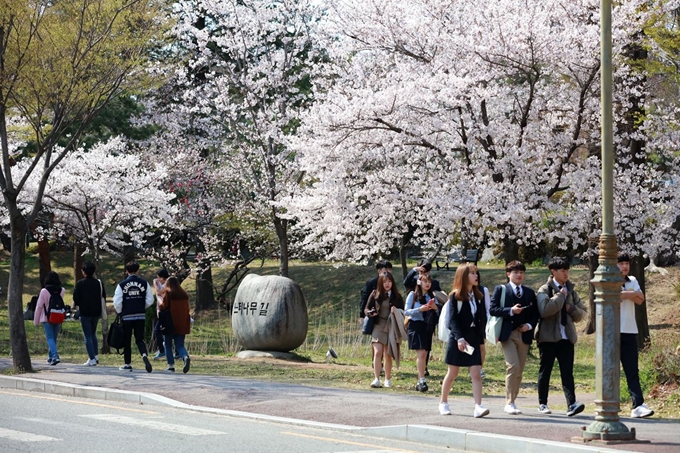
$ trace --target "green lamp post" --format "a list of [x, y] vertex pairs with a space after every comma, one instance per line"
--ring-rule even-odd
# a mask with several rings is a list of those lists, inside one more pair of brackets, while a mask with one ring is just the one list
[[635, 429], [630, 430], [619, 420], [620, 402], [620, 294], [623, 279], [617, 266], [617, 241], [614, 233], [613, 208], [613, 169], [612, 76], [611, 0], [601, 0], [601, 106], [602, 210], [602, 231], [599, 242], [599, 265], [591, 282], [595, 289], [596, 323], [596, 419], [582, 432], [583, 440], [622, 441], [635, 439]]

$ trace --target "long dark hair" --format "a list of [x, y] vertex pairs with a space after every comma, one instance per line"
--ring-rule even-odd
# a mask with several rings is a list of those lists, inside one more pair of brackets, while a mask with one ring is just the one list
[[45, 288], [49, 290], [53, 290], [53, 291], [57, 289], [61, 290], [62, 285], [60, 281], [59, 275], [55, 272], [53, 271], [49, 271], [45, 279]]
[[399, 293], [396, 287], [396, 283], [392, 274], [388, 272], [385, 272], [380, 275], [377, 284], [378, 297], [377, 300], [382, 300], [387, 297], [387, 293], [385, 292], [383, 284], [386, 279], [391, 281], [392, 283], [391, 293], [394, 295], [399, 294]]
[[178, 279], [174, 276], [170, 276], [166, 281], [165, 286], [165, 298], [170, 299], [188, 299], [188, 295], [184, 289], [181, 286]]

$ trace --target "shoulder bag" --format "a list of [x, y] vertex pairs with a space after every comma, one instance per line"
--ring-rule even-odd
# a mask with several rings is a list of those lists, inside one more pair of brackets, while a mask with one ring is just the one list
[[[501, 333], [503, 318], [495, 316], [490, 316], [486, 326], [485, 335], [486, 339], [492, 344], [497, 344]], [[505, 304], [506, 294], [506, 286], [505, 283], [502, 287], [502, 290], [500, 303], [500, 307], [503, 308]]]

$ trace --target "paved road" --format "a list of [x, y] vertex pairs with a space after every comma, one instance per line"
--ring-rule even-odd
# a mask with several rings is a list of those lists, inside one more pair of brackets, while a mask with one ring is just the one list
[[[491, 411], [491, 415], [480, 420], [472, 417], [473, 404], [470, 397], [450, 397], [452, 416], [440, 416], [437, 411], [438, 397], [432, 394], [398, 394], [386, 389], [358, 391], [201, 375], [158, 372], [149, 374], [143, 371], [122, 372], [112, 367], [87, 367], [62, 363], [53, 368], [34, 361], [34, 366], [39, 372], [15, 377], [43, 380], [137, 392], [150, 392], [190, 405], [358, 427], [381, 427], [399, 425], [423, 425], [461, 430], [503, 435], [570, 443], [572, 437], [579, 437], [581, 428], [589, 425], [594, 419], [593, 395], [579, 395], [579, 399], [587, 404], [586, 411], [572, 419], [557, 411], [552, 416], [541, 416], [535, 410], [535, 396], [518, 399], [518, 406], [526, 412], [518, 417], [502, 413], [504, 402], [502, 397], [486, 397], [484, 403]], [[652, 441], [644, 443], [610, 445], [602, 448], [649, 453], [680, 453], [680, 422], [654, 418], [643, 420], [621, 418], [627, 427], [636, 429], [638, 439]], [[11, 359], [0, 359], [0, 370], [11, 367]]]
[[373, 453], [383, 452], [402, 453], [414, 452], [443, 453], [448, 449], [432, 446], [426, 447], [410, 442], [382, 439], [338, 431], [321, 430], [304, 426], [291, 426], [278, 423], [192, 411], [166, 406], [143, 406], [128, 402], [108, 401], [94, 402], [86, 399], [6, 389], [0, 392], [0, 453], [27, 451], [34, 453], [70, 453], [76, 451], [110, 453], [125, 451], [195, 451], [208, 453], [241, 452], [276, 453], [287, 451], [302, 453], [348, 453], [352, 452]]

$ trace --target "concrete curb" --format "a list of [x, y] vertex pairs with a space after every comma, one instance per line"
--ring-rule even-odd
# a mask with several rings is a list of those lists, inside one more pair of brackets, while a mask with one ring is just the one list
[[4, 388], [61, 395], [81, 398], [128, 402], [141, 404], [167, 406], [196, 411], [277, 423], [315, 428], [368, 434], [372, 436], [440, 446], [463, 451], [490, 453], [553, 453], [636, 453], [631, 451], [610, 449], [596, 444], [582, 445], [503, 435], [426, 425], [406, 425], [371, 427], [360, 427], [311, 421], [191, 405], [151, 393], [92, 387], [46, 380], [6, 376], [0, 376], [0, 388]]

